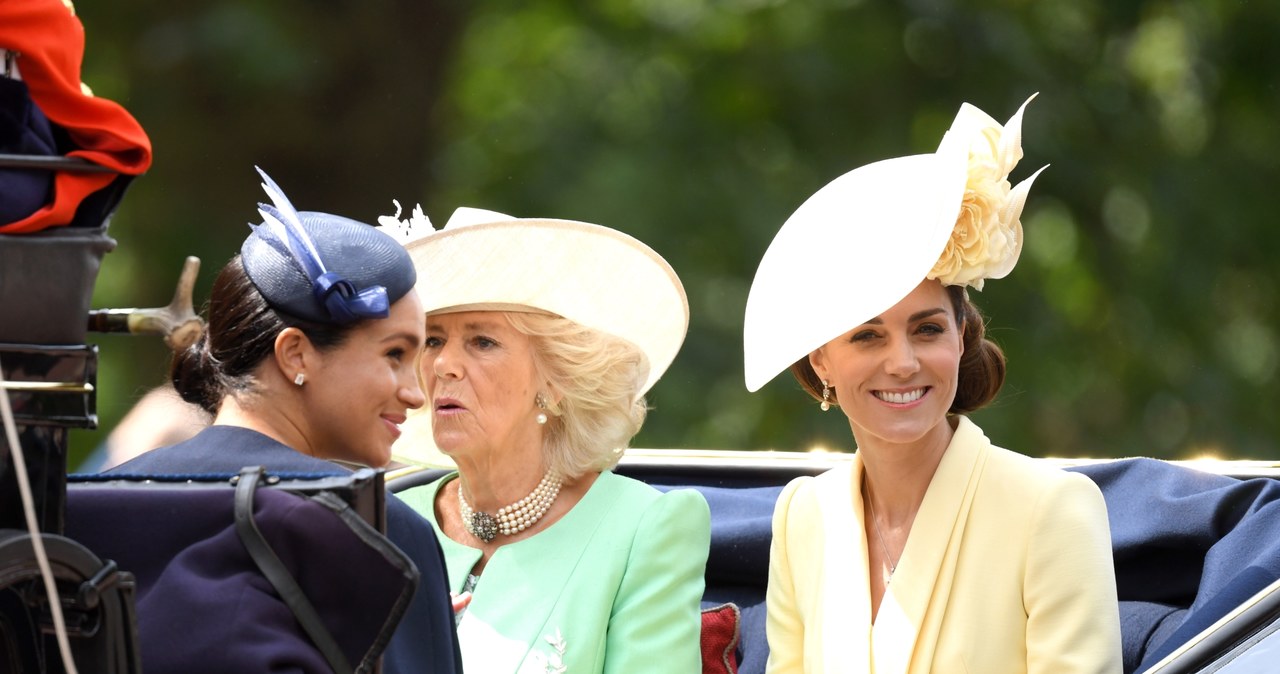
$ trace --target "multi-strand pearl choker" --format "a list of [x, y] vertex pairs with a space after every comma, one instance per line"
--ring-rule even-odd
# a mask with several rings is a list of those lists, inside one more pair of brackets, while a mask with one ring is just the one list
[[468, 532], [486, 543], [491, 542], [498, 534], [511, 535], [518, 533], [534, 525], [543, 517], [557, 497], [562, 484], [562, 478], [548, 471], [534, 490], [520, 501], [499, 509], [495, 514], [473, 511], [465, 499], [461, 485], [458, 489], [461, 519]]

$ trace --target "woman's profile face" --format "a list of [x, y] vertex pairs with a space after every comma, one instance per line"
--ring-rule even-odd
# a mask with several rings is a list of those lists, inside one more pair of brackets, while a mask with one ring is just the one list
[[950, 296], [939, 282], [927, 279], [889, 310], [829, 342], [810, 355], [810, 362], [819, 377], [829, 382], [860, 443], [873, 437], [882, 442], [906, 444], [920, 440], [932, 431], [940, 430], [956, 394], [959, 363], [963, 345]]
[[456, 458], [541, 444], [541, 427], [534, 421], [539, 410], [534, 403], [539, 389], [532, 342], [529, 337], [515, 329], [501, 311], [475, 311], [427, 316], [425, 346], [422, 362], [422, 373], [431, 412], [434, 441], [442, 451]]
[[391, 306], [388, 318], [367, 321], [352, 331], [340, 346], [320, 354], [322, 366], [307, 375], [308, 414], [312, 430], [312, 442], [317, 444], [319, 456], [377, 467], [387, 465], [391, 456], [391, 445], [400, 435], [399, 425], [405, 421], [407, 410], [421, 407], [425, 399], [416, 376], [416, 357], [424, 342], [423, 309], [416, 291], [411, 291]]

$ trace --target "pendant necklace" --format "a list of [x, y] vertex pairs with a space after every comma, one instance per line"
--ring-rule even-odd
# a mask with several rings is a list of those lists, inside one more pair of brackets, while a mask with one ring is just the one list
[[893, 559], [885, 542], [878, 523], [878, 519], [875, 514], [874, 501], [871, 494], [871, 489], [869, 483], [866, 479], [864, 473], [863, 483], [866, 488], [867, 494], [867, 502], [869, 507], [874, 530], [879, 543], [889, 564], [889, 574], [888, 578], [885, 582], [886, 588], [891, 582], [897, 565], [897, 561]]

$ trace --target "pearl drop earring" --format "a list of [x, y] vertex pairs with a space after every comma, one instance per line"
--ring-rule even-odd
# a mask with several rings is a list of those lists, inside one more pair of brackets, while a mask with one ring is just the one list
[[[541, 392], [535, 395], [535, 405], [542, 410], [546, 410], [547, 404], [545, 397]], [[548, 417], [545, 411], [540, 411], [535, 418], [536, 423], [540, 425], [545, 425], [548, 421]]]

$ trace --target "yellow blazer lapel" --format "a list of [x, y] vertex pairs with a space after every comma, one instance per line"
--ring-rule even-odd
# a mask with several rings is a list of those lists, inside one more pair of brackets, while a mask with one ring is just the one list
[[894, 592], [894, 586], [891, 582], [883, 596], [872, 632], [872, 653], [873, 665], [870, 671], [876, 674], [900, 674], [906, 672], [911, 655], [913, 646], [917, 640], [918, 631], [917, 624], [906, 615]]
[[[487, 564], [472, 600], [457, 629], [463, 651], [469, 656], [464, 664], [468, 671], [501, 673], [523, 671], [530, 662], [530, 650], [546, 651], [566, 626], [549, 624], [565, 586], [574, 575], [599, 527], [619, 496], [620, 491], [603, 488], [604, 483], [617, 477], [604, 471], [580, 502], [560, 520], [534, 537], [504, 546], [497, 551]], [[539, 579], [538, 583], [527, 582], [530, 577]]]
[[849, 469], [837, 468], [817, 478], [827, 483], [818, 491], [821, 521], [814, 523], [823, 534], [823, 559], [819, 566], [822, 609], [820, 627], [826, 656], [821, 671], [832, 673], [862, 674], [871, 670], [870, 638], [871, 634], [871, 612], [868, 569], [868, 552], [864, 529], [857, 514], [862, 512], [860, 491], [852, 487], [861, 480], [862, 464], [856, 454]]
[[[934, 475], [912, 526], [912, 530], [891, 584], [892, 591], [906, 624], [914, 627], [907, 642], [902, 642], [910, 655], [910, 671], [928, 672], [931, 664], [941, 620], [948, 602], [963, 533], [990, 445], [980, 430], [965, 417], [960, 417], [955, 434]], [[893, 659], [900, 663], [894, 672], [877, 670], [878, 674], [899, 674], [908, 670], [904, 668], [909, 659]]]

